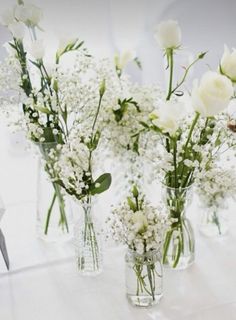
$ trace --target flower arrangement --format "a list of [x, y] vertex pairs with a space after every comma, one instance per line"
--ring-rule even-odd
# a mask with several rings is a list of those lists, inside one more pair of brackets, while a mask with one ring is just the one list
[[235, 199], [236, 189], [236, 176], [233, 170], [223, 168], [217, 165], [211, 168], [201, 176], [198, 177], [197, 184], [197, 193], [199, 197], [200, 202], [204, 209], [204, 215], [202, 225], [200, 225], [201, 229], [205, 230], [207, 226], [213, 224], [217, 229], [217, 234], [220, 235], [223, 233], [222, 226], [222, 221], [220, 211], [227, 208], [227, 199], [231, 198]]
[[[118, 243], [126, 244], [129, 249], [129, 253], [126, 257], [129, 266], [133, 273], [127, 275], [127, 280], [128, 296], [133, 304], [140, 305], [142, 302], [142, 297], [148, 295], [151, 299], [153, 303], [162, 292], [157, 294], [156, 290], [160, 290], [158, 280], [160, 283], [161, 271], [157, 274], [156, 267], [156, 252], [160, 252], [165, 231], [169, 226], [169, 221], [166, 214], [164, 214], [162, 209], [153, 207], [146, 199], [144, 195], [139, 192], [136, 186], [133, 186], [131, 194], [124, 203], [122, 203], [113, 210], [112, 215], [108, 220], [108, 223], [111, 230], [111, 237]], [[158, 259], [160, 259], [160, 255], [158, 253]], [[136, 297], [134, 300], [131, 296]], [[132, 284], [128, 284], [130, 280]], [[130, 255], [134, 254], [131, 258]]]
[[[104, 173], [95, 179], [98, 147], [100, 146], [101, 131], [97, 127], [97, 122], [99, 118], [103, 97], [105, 97], [106, 90], [105, 81], [103, 80], [97, 93], [98, 99], [94, 98], [98, 103], [95, 118], [89, 117], [86, 122], [86, 131], [84, 130], [83, 123], [71, 132], [66, 143], [56, 149], [51, 149], [49, 155], [50, 161], [48, 163], [50, 164], [49, 171], [53, 183], [60, 186], [64, 191], [75, 199], [82, 206], [83, 223], [79, 226], [80, 230], [79, 237], [79, 246], [78, 267], [81, 274], [99, 273], [101, 268], [101, 250], [98, 239], [99, 235], [93, 220], [92, 211], [92, 200], [94, 196], [100, 194], [109, 189], [111, 182], [111, 173]], [[96, 92], [93, 93], [96, 97]]]
[[[159, 137], [159, 143], [154, 146], [151, 140], [151, 146], [142, 150], [158, 170], [162, 182], [167, 191], [165, 200], [171, 216], [178, 221], [173, 223], [171, 230], [167, 232], [164, 245], [163, 262], [182, 269], [181, 262], [182, 256], [186, 256], [184, 242], [185, 242], [182, 222], [187, 200], [187, 191], [194, 182], [199, 173], [207, 172], [214, 160], [227, 149], [235, 146], [235, 138], [227, 127], [228, 115], [224, 112], [234, 94], [231, 80], [220, 72], [208, 71], [203, 75], [200, 81], [195, 80], [192, 91], [190, 96], [180, 91], [191, 68], [194, 64], [203, 59], [206, 53], [200, 53], [192, 63], [185, 69], [182, 77], [175, 86], [173, 82], [174, 66], [174, 54], [181, 48], [181, 31], [177, 22], [170, 20], [161, 23], [157, 28], [156, 37], [164, 52], [167, 59], [167, 67], [169, 71], [169, 83], [165, 99], [159, 105], [150, 115], [148, 123], [142, 123], [146, 132], [154, 131]], [[190, 242], [188, 246], [192, 250], [190, 261], [193, 262], [194, 239], [191, 231], [185, 230]], [[173, 249], [173, 253], [169, 252]]]

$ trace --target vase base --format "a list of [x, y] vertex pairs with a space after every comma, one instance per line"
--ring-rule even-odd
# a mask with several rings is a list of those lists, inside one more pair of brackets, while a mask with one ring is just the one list
[[42, 240], [49, 243], [62, 243], [71, 241], [73, 237], [73, 231], [72, 233], [73, 227], [73, 225], [69, 226], [69, 232], [65, 231], [64, 231], [58, 227], [53, 228], [53, 227], [50, 228], [47, 234], [46, 234], [41, 225], [39, 226], [37, 226], [36, 229], [37, 237]]
[[194, 255], [189, 255], [191, 256], [181, 257], [180, 258], [177, 264], [175, 266], [175, 262], [172, 259], [172, 257], [166, 257], [166, 262], [164, 263], [163, 264], [164, 267], [167, 268], [175, 270], [184, 270], [190, 267], [194, 262]]
[[89, 277], [95, 277], [101, 274], [103, 270], [101, 269], [97, 270], [78, 270], [78, 272], [80, 276]]
[[130, 304], [137, 307], [141, 307], [145, 308], [150, 307], [154, 305], [158, 304], [161, 299], [163, 295], [164, 294], [155, 295], [154, 298], [150, 296], [144, 295], [131, 295], [127, 294], [127, 298]]

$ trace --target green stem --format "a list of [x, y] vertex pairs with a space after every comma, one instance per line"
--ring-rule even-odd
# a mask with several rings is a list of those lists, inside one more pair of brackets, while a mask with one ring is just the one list
[[47, 213], [46, 223], [44, 233], [46, 236], [48, 233], [49, 224], [50, 220], [52, 211], [55, 201], [56, 197], [56, 192], [54, 192], [53, 198], [50, 206]]
[[174, 64], [173, 55], [173, 49], [167, 49], [167, 58], [170, 71], [169, 78], [169, 86], [168, 93], [166, 99], [166, 100], [170, 100], [172, 93], [173, 77]]
[[69, 229], [66, 215], [65, 210], [65, 205], [63, 197], [61, 194], [60, 187], [55, 183], [53, 183], [54, 189], [57, 196], [58, 204], [59, 202], [60, 216], [60, 223], [62, 226], [62, 228], [65, 224], [66, 228], [66, 231], [69, 232]]
[[[182, 162], [182, 168], [180, 178], [181, 176], [181, 181], [183, 181], [183, 176], [185, 169], [184, 161], [186, 157], [187, 152], [187, 148], [190, 141], [191, 140], [193, 131], [197, 123], [200, 116], [200, 113], [198, 112], [196, 112], [196, 114], [191, 126], [190, 129], [187, 140], [184, 146], [184, 154]], [[183, 186], [182, 184], [181, 186]]]
[[221, 229], [220, 224], [216, 211], [214, 211], [213, 216], [213, 223], [215, 223], [218, 229], [219, 235], [221, 235]]

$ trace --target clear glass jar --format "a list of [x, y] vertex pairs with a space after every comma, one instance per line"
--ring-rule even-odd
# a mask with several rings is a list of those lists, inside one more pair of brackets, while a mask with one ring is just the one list
[[227, 207], [211, 206], [210, 207], [206, 207], [202, 208], [201, 221], [200, 219], [199, 229], [201, 233], [205, 236], [210, 237], [220, 237], [225, 235], [228, 231], [228, 227]]
[[48, 171], [48, 164], [50, 160], [48, 155], [51, 149], [55, 149], [57, 144], [55, 143], [42, 143], [36, 145], [39, 147], [40, 153], [38, 160], [37, 192], [37, 232], [39, 237], [44, 240], [51, 242], [63, 241], [67, 241], [71, 239], [73, 235], [73, 221], [72, 210], [71, 212], [69, 197], [65, 196], [65, 195], [61, 187], [57, 184], [51, 181]]
[[103, 264], [102, 247], [101, 227], [96, 217], [96, 208], [95, 203], [91, 201], [91, 196], [85, 201], [81, 202], [80, 205], [75, 204], [74, 207], [76, 211], [75, 213], [78, 218], [75, 229], [75, 233], [77, 264], [79, 273], [83, 275], [93, 276], [101, 273]]
[[126, 265], [126, 289], [128, 301], [134, 306], [145, 307], [151, 306], [158, 303], [162, 297], [163, 293], [163, 272], [161, 260], [161, 254], [160, 250], [154, 251], [150, 251], [142, 255], [132, 250], [128, 250], [125, 257]]
[[166, 206], [168, 212], [173, 221], [169, 229], [166, 233], [163, 246], [163, 265], [171, 268], [178, 269], [185, 269], [191, 265], [194, 261], [195, 253], [195, 239], [193, 229], [190, 222], [186, 217], [186, 210], [191, 202], [192, 198], [192, 186], [185, 188], [171, 188], [164, 185], [164, 202]]

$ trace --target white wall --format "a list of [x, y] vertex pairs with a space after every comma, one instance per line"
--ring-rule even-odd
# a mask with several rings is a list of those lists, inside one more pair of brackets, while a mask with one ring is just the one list
[[[44, 18], [42, 25], [46, 32], [42, 37], [47, 37], [46, 43], [48, 48], [48, 52], [52, 52], [56, 45], [56, 39], [61, 35], [73, 34], [84, 40], [93, 53], [99, 56], [113, 55], [115, 51], [124, 48], [134, 48], [143, 62], [143, 73], [141, 74], [133, 67], [129, 67], [129, 72], [138, 80], [146, 83], [159, 81], [163, 83], [165, 79], [163, 71], [163, 62], [162, 53], [156, 44], [153, 37], [153, 31], [155, 24], [164, 19], [170, 18], [178, 20], [182, 29], [184, 50], [181, 51], [179, 60], [182, 64], [186, 64], [189, 58], [201, 51], [209, 51], [206, 60], [195, 68], [194, 76], [199, 75], [210, 66], [214, 70], [217, 66], [225, 43], [231, 47], [236, 46], [236, 22], [235, 18], [236, 6], [236, 0], [168, 0], [164, 1], [158, 0], [74, 0], [35, 0], [34, 3], [38, 4], [44, 10]], [[0, 11], [16, 1], [10, 0], [0, 0]], [[6, 42], [7, 37], [6, 32], [0, 27], [0, 43]], [[4, 51], [0, 49], [1, 57]]]

